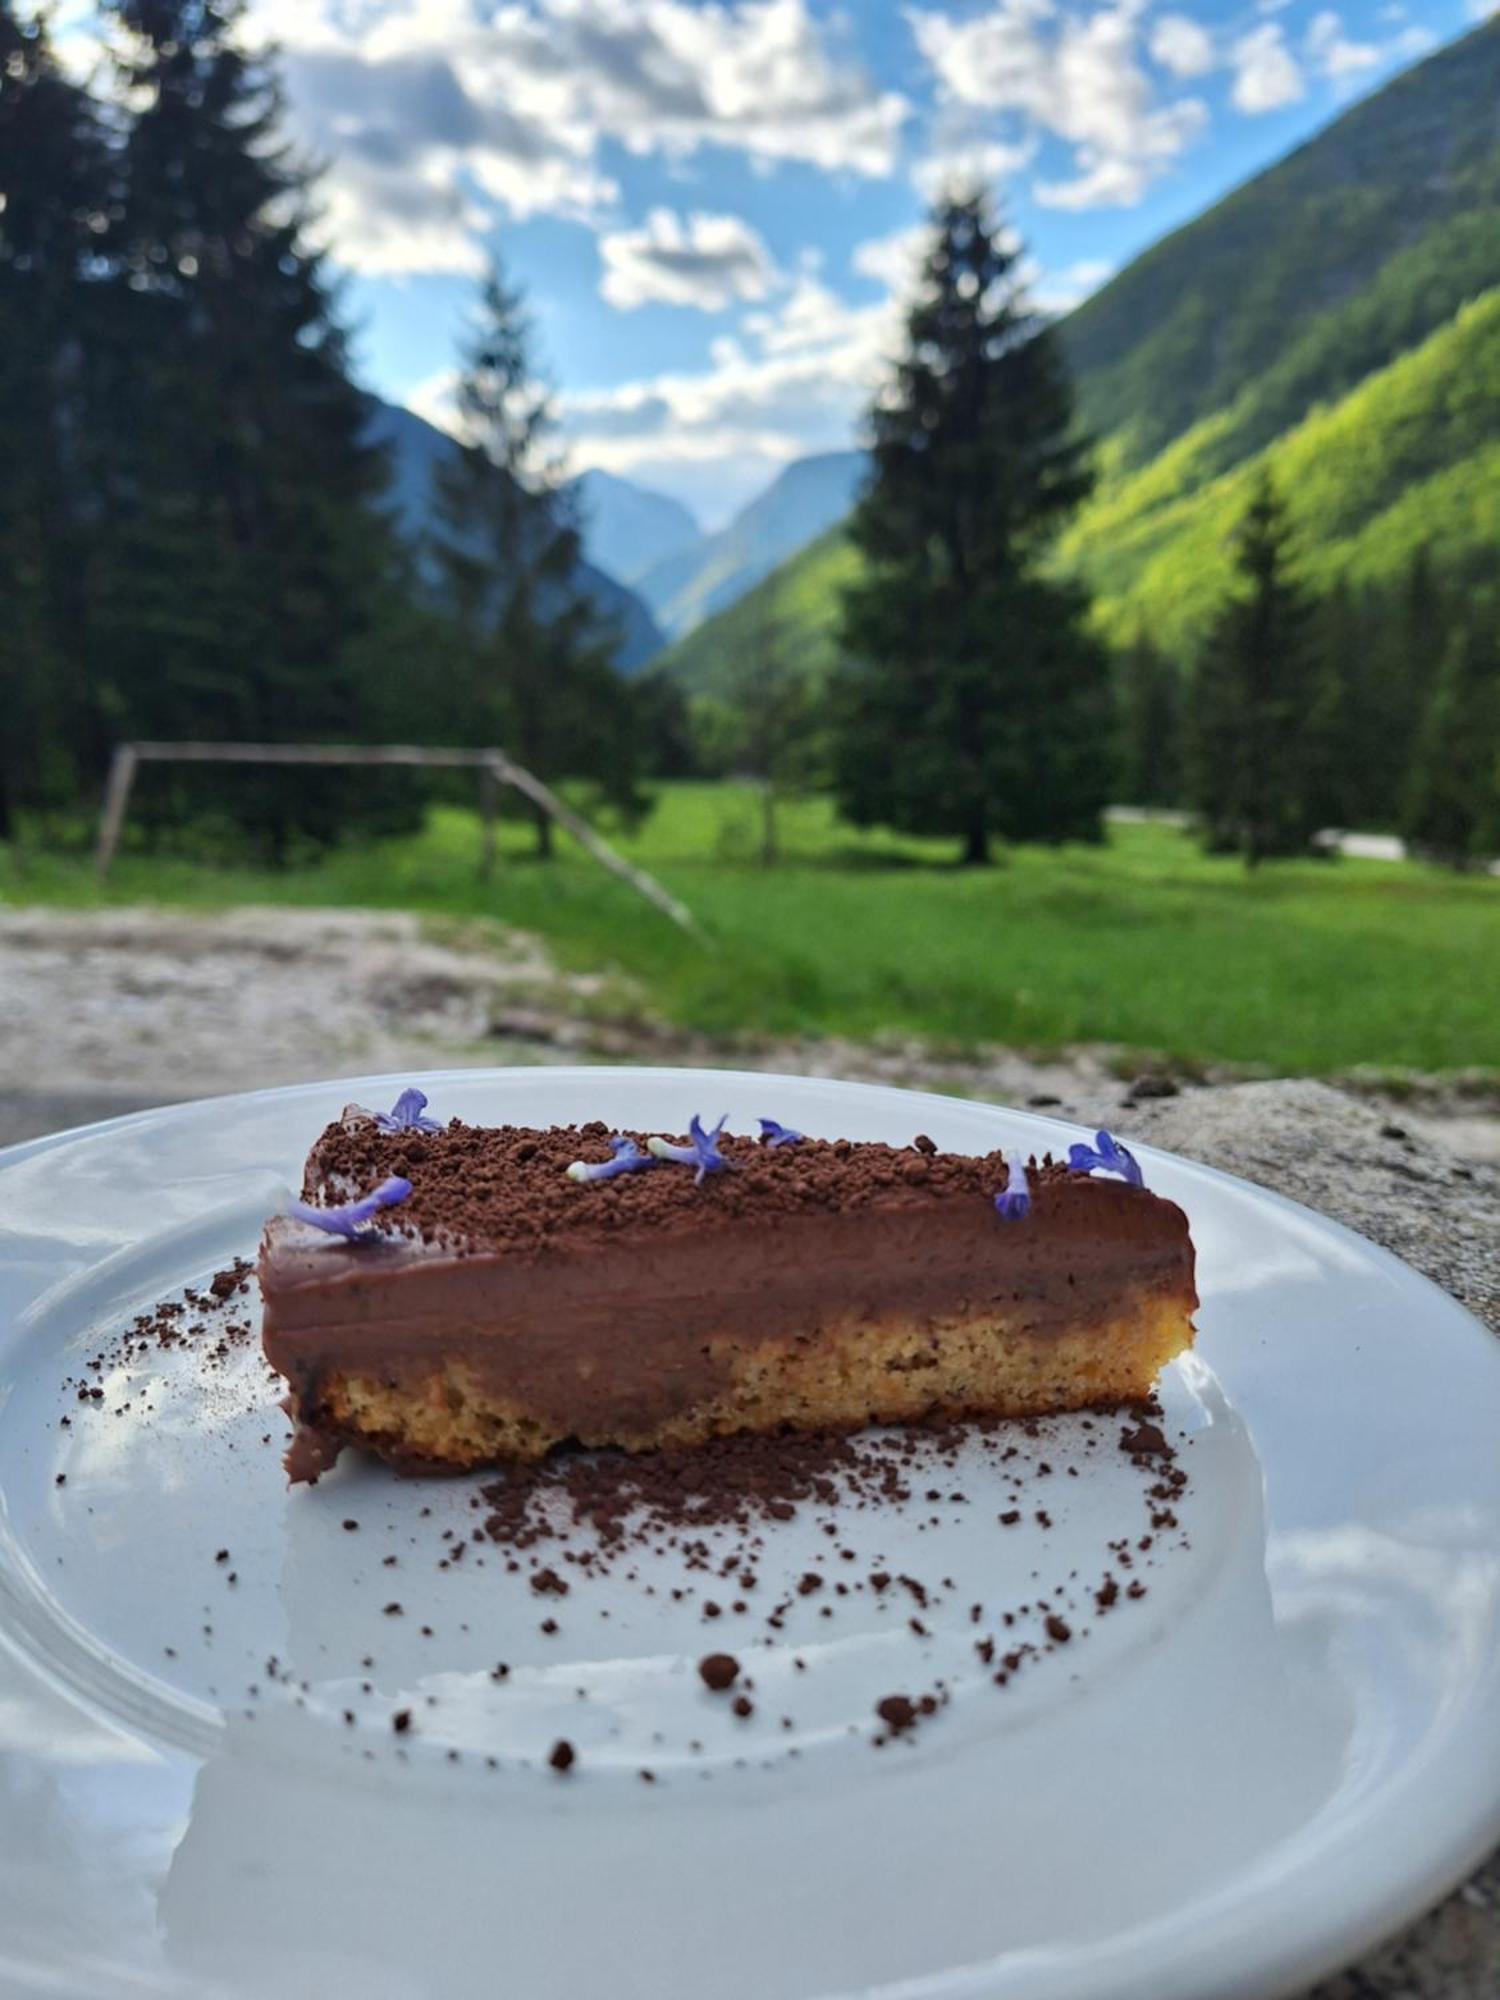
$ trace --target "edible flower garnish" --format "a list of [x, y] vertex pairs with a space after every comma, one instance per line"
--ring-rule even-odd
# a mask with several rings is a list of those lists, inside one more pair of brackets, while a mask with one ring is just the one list
[[374, 1121], [380, 1130], [387, 1133], [409, 1130], [436, 1133], [443, 1130], [439, 1122], [424, 1115], [428, 1100], [426, 1094], [413, 1086], [402, 1091], [390, 1113], [374, 1113]]
[[771, 1148], [801, 1141], [804, 1135], [793, 1129], [785, 1126], [773, 1119], [762, 1117], [758, 1120], [760, 1128], [760, 1143]]
[[723, 1115], [711, 1131], [705, 1131], [698, 1114], [694, 1114], [689, 1126], [690, 1145], [681, 1147], [659, 1137], [650, 1137], [647, 1142], [648, 1151], [657, 1159], [696, 1167], [695, 1185], [699, 1185], [710, 1172], [728, 1169], [732, 1164], [720, 1151], [717, 1144], [727, 1121], [727, 1114]]
[[1007, 1154], [1008, 1179], [1006, 1189], [993, 1197], [995, 1209], [1005, 1220], [1023, 1220], [1030, 1214], [1031, 1200], [1025, 1163], [1019, 1153]]
[[377, 1211], [405, 1200], [412, 1193], [412, 1183], [403, 1177], [392, 1176], [383, 1181], [368, 1194], [352, 1202], [337, 1207], [319, 1207], [297, 1200], [290, 1203], [286, 1211], [290, 1217], [328, 1233], [342, 1236], [352, 1241], [369, 1240], [379, 1233], [372, 1227], [372, 1220]]
[[1130, 1151], [1114, 1139], [1108, 1131], [1100, 1129], [1096, 1134], [1093, 1149], [1080, 1142], [1070, 1146], [1068, 1165], [1072, 1170], [1090, 1174], [1101, 1171], [1118, 1174], [1129, 1184], [1139, 1188], [1144, 1186], [1143, 1176], [1138, 1163]]
[[579, 1160], [572, 1163], [566, 1170], [568, 1178], [574, 1182], [585, 1183], [607, 1180], [620, 1174], [654, 1166], [657, 1162], [650, 1153], [642, 1151], [630, 1137], [616, 1135], [609, 1139], [613, 1157], [607, 1161], [590, 1163]]

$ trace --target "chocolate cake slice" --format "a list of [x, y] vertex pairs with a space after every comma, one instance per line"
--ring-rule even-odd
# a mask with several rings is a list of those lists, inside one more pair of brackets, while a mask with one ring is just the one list
[[1161, 1367], [1193, 1340], [1194, 1253], [1183, 1211], [1143, 1187], [1133, 1158], [1102, 1133], [1069, 1164], [943, 1153], [922, 1136], [907, 1147], [802, 1138], [765, 1119], [760, 1139], [694, 1129], [686, 1142], [611, 1132], [604, 1124], [543, 1130], [435, 1125], [413, 1092], [388, 1116], [350, 1109], [317, 1140], [307, 1163], [302, 1202], [267, 1225], [260, 1254], [265, 1356], [290, 1385], [292, 1476], [314, 1476], [349, 1442], [397, 1462], [458, 1468], [537, 1458], [562, 1441], [639, 1451], [739, 1432], [835, 1429], [953, 1414], [1030, 1415], [1146, 1398]]

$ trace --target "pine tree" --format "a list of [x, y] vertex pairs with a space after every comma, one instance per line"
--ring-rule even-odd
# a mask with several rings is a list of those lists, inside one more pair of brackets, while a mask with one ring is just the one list
[[842, 637], [850, 662], [838, 690], [835, 757], [839, 804], [852, 820], [959, 838], [966, 863], [985, 863], [996, 835], [1015, 840], [1097, 839], [1106, 796], [1111, 719], [1106, 658], [1084, 629], [1082, 591], [1046, 575], [1041, 562], [1049, 540], [1089, 490], [1090, 476], [1072, 426], [1072, 400], [1060, 344], [1026, 305], [1018, 257], [981, 194], [939, 204], [919, 296], [908, 318], [904, 357], [871, 413], [872, 477], [851, 525], [865, 575], [845, 596]]
[[1369, 661], [1359, 608], [1347, 584], [1341, 580], [1318, 606], [1310, 661], [1307, 710], [1304, 723], [1303, 764], [1306, 786], [1305, 809], [1307, 819], [1313, 826], [1345, 829], [1365, 823], [1369, 816], [1363, 811], [1368, 791], [1367, 732]]
[[1366, 667], [1360, 701], [1358, 737], [1364, 824], [1395, 829], [1402, 815], [1412, 748], [1444, 658], [1458, 594], [1439, 578], [1427, 548], [1418, 548], [1404, 574], [1370, 596], [1362, 610], [1362, 646]]
[[[123, 731], [168, 737], [349, 740], [383, 732], [350, 657], [368, 628], [395, 546], [376, 508], [387, 478], [382, 457], [365, 444], [366, 404], [349, 377], [345, 341], [318, 258], [306, 245], [309, 181], [280, 140], [280, 90], [270, 63], [241, 45], [242, 0], [114, 0], [125, 35], [122, 80], [136, 109], [123, 150], [123, 209], [108, 245], [121, 273], [105, 364], [116, 385], [113, 405], [106, 695]], [[190, 774], [154, 780], [146, 804], [206, 803], [253, 833], [269, 859], [285, 859], [296, 842], [337, 838], [374, 796], [359, 779], [260, 770], [201, 785]]]
[[1148, 807], [1174, 807], [1181, 799], [1182, 682], [1179, 671], [1142, 632], [1117, 665], [1118, 769], [1118, 796], [1123, 803]]
[[701, 777], [705, 773], [691, 704], [679, 681], [670, 673], [654, 668], [637, 676], [631, 683], [631, 695], [642, 771], [647, 777], [665, 779]]
[[4, 606], [0, 653], [0, 840], [12, 836], [20, 810], [68, 801], [77, 783], [73, 749], [87, 736], [76, 667], [82, 652], [88, 595], [86, 466], [78, 442], [83, 432], [87, 262], [106, 218], [107, 182], [104, 146], [93, 105], [57, 66], [43, 22], [20, 23], [9, 0], [0, 0], [0, 431], [0, 605]]
[[1240, 852], [1251, 868], [1268, 857], [1305, 852], [1318, 822], [1308, 742], [1308, 725], [1316, 660], [1312, 604], [1291, 574], [1290, 534], [1282, 504], [1268, 475], [1262, 476], [1239, 530], [1235, 557], [1239, 580], [1216, 618], [1200, 655], [1189, 698], [1190, 786], [1210, 852]]
[[1500, 769], [1500, 641], [1490, 607], [1480, 606], [1452, 634], [1420, 728], [1407, 787], [1401, 833], [1413, 850], [1462, 868], [1479, 858], [1494, 830], [1497, 773]]
[[[522, 300], [495, 267], [485, 282], [456, 397], [465, 443], [437, 472], [435, 551], [443, 593], [459, 625], [461, 658], [453, 726], [462, 742], [499, 745], [547, 783], [573, 776], [593, 779], [611, 803], [630, 813], [641, 807], [635, 784], [636, 730], [628, 688], [611, 667], [615, 639], [579, 586], [580, 533], [551, 442], [555, 426], [549, 394], [532, 369], [530, 327]], [[538, 807], [534, 814], [538, 856], [551, 854], [552, 820]]]
[[762, 866], [772, 866], [779, 856], [777, 808], [784, 795], [806, 786], [816, 773], [822, 751], [820, 709], [809, 671], [791, 655], [786, 621], [778, 615], [772, 595], [761, 590], [748, 606], [740, 644], [725, 676], [724, 700], [729, 726], [728, 748], [734, 767], [754, 779], [760, 790], [761, 822], [759, 857]]

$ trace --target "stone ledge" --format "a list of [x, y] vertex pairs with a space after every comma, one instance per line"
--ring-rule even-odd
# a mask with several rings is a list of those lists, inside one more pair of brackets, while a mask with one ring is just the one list
[[[1112, 1129], [1258, 1182], [1340, 1221], [1394, 1252], [1455, 1296], [1500, 1336], [1500, 1170], [1466, 1161], [1401, 1126], [1400, 1117], [1321, 1084], [1301, 1081], [1248, 1084], [1188, 1091], [1176, 1097], [1134, 1104], [1117, 1114]], [[1305, 2000], [1496, 2000], [1500, 1993], [1500, 1855], [1498, 1851], [1459, 1890], [1385, 1946], [1317, 1987]]]

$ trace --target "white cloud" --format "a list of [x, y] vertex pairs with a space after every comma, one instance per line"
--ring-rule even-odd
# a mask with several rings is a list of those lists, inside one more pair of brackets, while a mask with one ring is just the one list
[[1233, 56], [1235, 74], [1232, 95], [1235, 107], [1248, 114], [1265, 113], [1301, 99], [1306, 94], [1302, 70], [1286, 45], [1282, 27], [1277, 22], [1267, 22], [1241, 37], [1234, 45]]
[[605, 301], [625, 311], [655, 301], [716, 313], [734, 301], [762, 299], [778, 274], [761, 236], [739, 217], [695, 212], [684, 218], [665, 208], [653, 209], [642, 226], [602, 234], [598, 242], [604, 269], [600, 290]]
[[857, 274], [879, 282], [888, 293], [903, 296], [911, 290], [920, 274], [921, 264], [931, 233], [925, 224], [917, 224], [878, 238], [868, 239], [855, 245], [850, 256], [851, 267]]
[[664, 373], [620, 386], [563, 397], [560, 407], [574, 462], [652, 480], [720, 516], [790, 460], [811, 451], [845, 448], [899, 341], [901, 304], [892, 296], [870, 306], [849, 306], [806, 270], [774, 305], [746, 314], [739, 337], [715, 340], [707, 369]]
[[1094, 292], [1112, 276], [1116, 267], [1110, 260], [1084, 259], [1055, 272], [1042, 272], [1036, 275], [1030, 286], [1033, 301], [1039, 310], [1053, 316], [1059, 316], [1071, 310]]
[[1315, 16], [1308, 29], [1304, 46], [1308, 62], [1323, 78], [1338, 81], [1378, 65], [1382, 59], [1382, 50], [1372, 44], [1354, 41], [1345, 34], [1341, 18], [1335, 10], [1327, 9]]
[[1205, 74], [1215, 67], [1216, 56], [1212, 37], [1200, 23], [1183, 14], [1165, 14], [1158, 18], [1152, 29], [1149, 46], [1153, 60], [1176, 77], [1193, 77]]
[[1142, 8], [1139, 0], [1116, 0], [1087, 14], [1062, 14], [1053, 0], [998, 0], [985, 14], [960, 19], [935, 11], [912, 10], [909, 16], [920, 51], [934, 70], [943, 96], [966, 107], [1017, 114], [1035, 130], [1053, 134], [1072, 147], [1074, 173], [1070, 179], [1037, 185], [1033, 193], [1044, 204], [1069, 208], [1135, 203], [1207, 124], [1207, 108], [1195, 98], [1163, 103], [1141, 59]]
[[456, 437], [461, 435], [462, 427], [455, 401], [459, 373], [448, 367], [419, 382], [404, 395], [405, 406], [432, 425]]
[[976, 186], [991, 190], [1028, 166], [1036, 154], [1036, 139], [1031, 137], [1016, 141], [970, 138], [937, 145], [913, 166], [910, 179], [924, 201], [932, 205], [951, 192], [968, 190]]
[[292, 129], [330, 168], [324, 191], [339, 260], [358, 269], [394, 272], [472, 268], [473, 238], [499, 214], [553, 213], [598, 220], [618, 198], [618, 188], [599, 163], [611, 140], [633, 153], [680, 161], [708, 146], [734, 149], [762, 167], [789, 160], [872, 177], [892, 172], [907, 106], [900, 93], [880, 89], [800, 0], [500, 0], [251, 0], [246, 33], [277, 38], [285, 51]]
[[1437, 45], [1438, 37], [1434, 31], [1424, 25], [1413, 24], [1406, 27], [1397, 35], [1388, 47], [1398, 58], [1409, 60], [1426, 53]]

